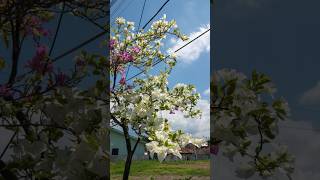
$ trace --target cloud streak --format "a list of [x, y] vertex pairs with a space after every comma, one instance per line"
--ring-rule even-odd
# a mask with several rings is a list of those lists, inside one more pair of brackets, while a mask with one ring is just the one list
[[[199, 58], [202, 53], [209, 52], [210, 50], [210, 33], [208, 32], [202, 36], [194, 41], [184, 48], [177, 52], [178, 61], [180, 61], [189, 64], [199, 59]], [[184, 45], [191, 40], [195, 38], [210, 28], [210, 24], [208, 24], [198, 28], [198, 31], [193, 32], [188, 35], [189, 39], [188, 41], [176, 40], [171, 39], [171, 43], [175, 44], [167, 50], [168, 53], [172, 53], [176, 50]]]
[[320, 80], [315, 86], [303, 93], [303, 94], [300, 99], [300, 102], [305, 105], [313, 105], [320, 104]]

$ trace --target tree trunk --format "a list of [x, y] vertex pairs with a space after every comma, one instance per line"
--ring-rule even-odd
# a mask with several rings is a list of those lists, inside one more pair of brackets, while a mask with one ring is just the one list
[[127, 125], [123, 125], [122, 127], [125, 139], [127, 151], [127, 156], [126, 160], [125, 167], [123, 175], [123, 180], [128, 180], [130, 171], [131, 161], [132, 163], [133, 152], [131, 150], [131, 144], [129, 132], [128, 127]]
[[123, 180], [127, 180], [129, 179], [130, 169], [132, 161], [133, 153], [129, 152], [131, 153], [128, 153], [126, 160], [125, 167], [123, 175]]
[[127, 152], [127, 156], [126, 160], [125, 167], [123, 175], [123, 180], [127, 180], [129, 179], [130, 169], [132, 161], [133, 156], [138, 144], [139, 144], [140, 140], [140, 138], [139, 137], [134, 145], [133, 150], [131, 147], [131, 142], [129, 133], [128, 126], [124, 125], [122, 126], [126, 143]]

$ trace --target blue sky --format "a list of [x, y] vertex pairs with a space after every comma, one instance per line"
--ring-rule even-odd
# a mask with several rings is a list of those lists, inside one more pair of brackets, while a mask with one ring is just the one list
[[[320, 110], [320, 60], [319, 46], [320, 38], [319, 31], [320, 29], [319, 12], [320, 1], [313, 0], [309, 1], [289, 0], [230, 0], [221, 2], [215, 6], [214, 20], [213, 47], [215, 53], [212, 58], [214, 59], [212, 69], [230, 68], [235, 69], [248, 75], [254, 69], [266, 74], [271, 77], [277, 88], [276, 97], [284, 97], [288, 102], [291, 109], [291, 115], [289, 120], [280, 123], [280, 130], [278, 141], [282, 144], [287, 145], [290, 153], [294, 155], [296, 159], [293, 179], [298, 180], [306, 179], [311, 180], [320, 180], [319, 165], [319, 157], [320, 142], [319, 144]], [[214, 178], [236, 180], [233, 172], [234, 166], [220, 155], [215, 162]], [[276, 179], [286, 179], [283, 176]], [[257, 177], [249, 179], [262, 179]]]
[[[183, 129], [197, 136], [208, 136], [209, 132], [209, 93], [204, 93], [209, 87], [210, 81], [210, 52], [209, 33], [195, 41], [181, 51], [181, 54], [178, 53], [178, 62], [169, 79], [169, 86], [171, 87], [178, 83], [192, 84], [196, 86], [197, 91], [201, 94], [202, 98], [198, 106], [205, 111], [202, 119], [185, 120], [181, 114], [177, 114], [168, 118], [172, 120], [173, 127]], [[210, 8], [209, 1], [205, 0], [170, 0], [154, 20], [159, 20], [165, 13], [168, 20], [175, 19], [181, 32], [191, 37], [191, 39], [199, 34], [209, 28], [210, 18]], [[113, 20], [117, 17], [121, 16], [130, 21], [135, 22], [135, 25], [138, 26], [144, 0], [132, 0], [133, 2], [126, 0], [122, 1], [118, 0], [111, 9], [111, 19]], [[155, 14], [165, 1], [166, 0], [153, 1], [147, 0], [141, 23], [141, 27]], [[174, 50], [182, 46], [185, 42], [173, 42], [170, 36], [167, 36], [167, 40], [164, 43], [164, 47], [170, 48]], [[153, 72], [157, 72], [162, 68], [161, 64], [155, 67]], [[133, 70], [131, 74], [129, 73], [128, 77], [137, 72]], [[145, 28], [147, 29], [150, 27], [151, 23]], [[119, 9], [119, 4], [121, 5]]]

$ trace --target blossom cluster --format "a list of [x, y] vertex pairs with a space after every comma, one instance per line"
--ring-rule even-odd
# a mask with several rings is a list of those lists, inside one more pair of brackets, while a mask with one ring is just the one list
[[169, 57], [160, 51], [163, 45], [162, 40], [166, 38], [166, 34], [170, 33], [171, 34], [183, 40], [188, 40], [187, 36], [181, 34], [174, 20], [170, 21], [166, 20], [165, 14], [164, 17], [159, 20], [152, 23], [151, 27], [148, 31], [140, 30], [138, 32], [134, 31], [134, 22], [126, 21], [124, 18], [120, 17], [116, 19], [116, 27], [112, 29], [109, 45], [110, 52], [111, 74], [113, 77], [115, 72], [117, 74], [119, 73], [121, 76], [119, 83], [122, 85], [126, 85], [126, 70], [129, 64], [140, 69], [147, 71], [152, 65], [154, 60], [158, 59], [163, 60], [167, 57], [167, 63], [172, 66], [172, 61], [175, 60], [175, 55], [173, 54]]
[[35, 55], [32, 59], [28, 61], [26, 66], [40, 74], [49, 72], [48, 73], [52, 72], [53, 68], [53, 64], [49, 61], [47, 61], [48, 55], [48, 51], [46, 46], [44, 45], [38, 45], [36, 49], [36, 53]]
[[[173, 113], [180, 111], [184, 113], [186, 117], [201, 118], [201, 111], [195, 107], [200, 98], [200, 94], [196, 92], [194, 85], [178, 84], [171, 89], [168, 88], [168, 77], [173, 67], [175, 66], [176, 58], [175, 54], [165, 55], [161, 50], [163, 45], [162, 41], [168, 33], [182, 40], [188, 39], [185, 35], [181, 34], [174, 20], [170, 21], [166, 20], [165, 14], [161, 19], [152, 23], [151, 27], [147, 31], [141, 30], [134, 31], [135, 27], [133, 22], [127, 21], [121, 17], [116, 19], [116, 25], [112, 32], [109, 44], [110, 55], [111, 79], [116, 79], [118, 74], [122, 77], [118, 82], [120, 86], [117, 88], [112, 88], [111, 99], [111, 113], [117, 119], [120, 124], [129, 126], [141, 137], [147, 136], [151, 141], [145, 145], [152, 157], [156, 153], [159, 161], [163, 161], [169, 153], [181, 158], [180, 149], [190, 143], [194, 144], [198, 147], [206, 145], [205, 139], [194, 138], [189, 134], [184, 134], [181, 130], [173, 131], [169, 125], [170, 120], [165, 119], [161, 117], [161, 111], [169, 111]], [[126, 82], [126, 76], [129, 65], [144, 71], [147, 76], [146, 78], [135, 78], [130, 86]], [[163, 60], [166, 64], [166, 70], [156, 75], [150, 75], [148, 71], [156, 60]]]
[[133, 128], [140, 131], [141, 135], [148, 134], [150, 142], [146, 146], [152, 157], [155, 152], [161, 162], [169, 153], [181, 158], [180, 149], [190, 143], [200, 147], [206, 144], [205, 139], [195, 138], [188, 134], [185, 134], [181, 131], [174, 132], [169, 126], [169, 121], [161, 117], [161, 111], [183, 111], [187, 116], [196, 117], [200, 117], [201, 113], [200, 110], [195, 108], [195, 106], [200, 97], [200, 96], [195, 90], [194, 86], [182, 84], [178, 84], [170, 90], [167, 86], [168, 84], [167, 77], [168, 78], [168, 72], [163, 72], [156, 76], [151, 76], [145, 79], [135, 79], [134, 83], [136, 88], [134, 88], [117, 94], [117, 97], [111, 95], [111, 113], [119, 119], [127, 120], [125, 122], [131, 124]]
[[[231, 159], [238, 153], [242, 156], [247, 156], [253, 158], [245, 169], [238, 169], [239, 174], [251, 171], [243, 178], [248, 178], [253, 175], [256, 170], [264, 177], [272, 175], [271, 170], [280, 169], [289, 174], [293, 171], [291, 165], [293, 161], [292, 157], [286, 152], [281, 150], [278, 145], [272, 142], [275, 138], [278, 132], [278, 121], [286, 119], [289, 115], [289, 110], [288, 103], [282, 98], [274, 99], [273, 94], [276, 90], [270, 79], [264, 74], [253, 71], [250, 78], [243, 74], [232, 69], [223, 69], [214, 73], [212, 85], [212, 100], [211, 105], [213, 114], [215, 118], [212, 125], [214, 127], [212, 139], [219, 139], [218, 145], [213, 143], [211, 152], [215, 155], [218, 151], [218, 147], [222, 147], [224, 155]], [[264, 151], [265, 144], [271, 144], [274, 152], [270, 153]]]
[[25, 28], [25, 33], [34, 37], [44, 36], [46, 37], [50, 35], [51, 34], [50, 30], [43, 27], [43, 23], [47, 21], [48, 20], [46, 19], [51, 17], [45, 17], [47, 18], [37, 16], [26, 16], [25, 20], [24, 18]]
[[181, 132], [183, 131], [172, 131], [167, 121], [164, 121], [159, 127], [159, 128], [150, 134], [149, 138], [150, 142], [146, 144], [146, 148], [150, 153], [150, 154], [153, 159], [154, 154], [156, 153], [159, 160], [161, 162], [165, 159], [168, 154], [172, 154], [180, 158], [181, 160], [182, 156], [180, 153], [181, 147], [185, 147], [187, 144], [191, 143], [195, 145], [197, 147], [207, 146], [207, 142], [203, 139], [199, 138], [194, 138], [189, 134], [185, 134]]

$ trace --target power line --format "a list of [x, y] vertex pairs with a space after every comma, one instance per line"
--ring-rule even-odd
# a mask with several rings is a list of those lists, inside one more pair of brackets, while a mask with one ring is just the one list
[[[139, 22], [138, 29], [137, 27], [137, 32], [138, 32], [140, 28], [141, 22], [143, 15], [145, 7], [146, 1], [147, 0], [144, 0], [144, 3], [142, 8], [140, 17]], [[127, 77], [131, 66], [131, 64], [129, 64], [128, 69], [126, 73], [126, 77]]]
[[[99, 38], [108, 32], [109, 31], [105, 30], [97, 34], [91, 38], [74, 47], [58, 56], [52, 59], [53, 63], [54, 62], [62, 58], [84, 46], [93, 41]], [[163, 8], [170, 0], [167, 0], [160, 8], [150, 20], [145, 25], [143, 28], [144, 29], [154, 18]]]
[[[121, 5], [121, 4], [116, 8], [115, 9], [112, 14], [111, 17], [113, 17], [118, 14], [120, 14], [118, 12], [121, 8], [120, 9]], [[130, 4], [135, 0], [133, 0], [129, 1], [129, 2], [125, 8], [123, 9], [126, 9], [129, 5]], [[124, 10], [120, 11], [120, 12], [124, 12], [122, 11]]]
[[159, 9], [149, 21], [144, 25], [142, 29], [146, 29], [145, 28], [158, 14], [170, 0], [167, 0]]
[[139, 23], [137, 31], [140, 29], [141, 22], [143, 15], [145, 7], [146, 1], [147, 0], [144, 0], [144, 2], [142, 10], [139, 21]]
[[110, 9], [117, 1], [118, 0], [113, 0], [112, 2], [111, 0]]
[[104, 35], [109, 31], [105, 30], [101, 32], [92, 37], [78, 45], [70, 49], [58, 56], [52, 59], [53, 63], [54, 62], [62, 58], [63, 57], [64, 57], [73, 52], [84, 46], [93, 41], [99, 38]]
[[[195, 38], [190, 41], [182, 46], [173, 52], [176, 53], [182, 49], [187, 46], [191, 43], [205, 34], [211, 30], [211, 28], [208, 29], [199, 35]], [[169, 57], [171, 56], [169, 55], [167, 55], [164, 59], [160, 59], [153, 64], [152, 67], [158, 64], [163, 61]], [[145, 70], [144, 70], [140, 72], [126, 80], [127, 81], [128, 81], [136, 77], [145, 72], [147, 71]]]
[[49, 52], [49, 56], [51, 55], [56, 41], [58, 33], [60, 29], [61, 24], [64, 13], [65, 7], [65, 2], [63, 2], [63, 5], [62, 10], [60, 14], [58, 22], [55, 33], [53, 41]]

